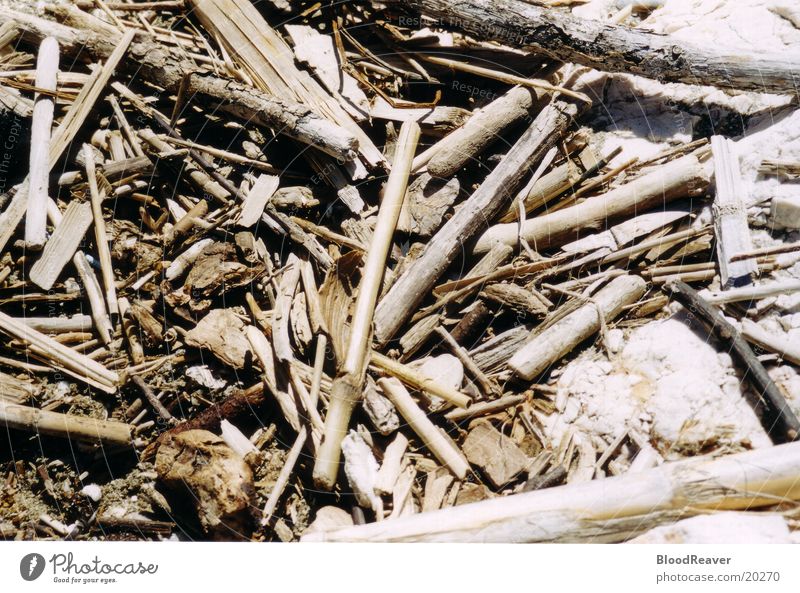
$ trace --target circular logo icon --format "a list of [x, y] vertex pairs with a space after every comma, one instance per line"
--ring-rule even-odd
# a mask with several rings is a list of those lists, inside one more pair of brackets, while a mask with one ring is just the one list
[[20, 573], [22, 578], [27, 581], [33, 581], [40, 577], [45, 568], [45, 560], [42, 555], [35, 553], [30, 553], [23, 557], [20, 563]]

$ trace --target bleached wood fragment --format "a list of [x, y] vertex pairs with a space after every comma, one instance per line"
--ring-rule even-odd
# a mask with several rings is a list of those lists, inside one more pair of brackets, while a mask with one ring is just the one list
[[242, 227], [247, 228], [251, 227], [259, 221], [269, 200], [277, 189], [280, 180], [278, 176], [267, 174], [260, 174], [250, 189], [245, 198], [237, 224]]
[[93, 218], [91, 204], [72, 201], [67, 207], [62, 219], [56, 227], [40, 257], [30, 269], [30, 280], [45, 290], [50, 290], [67, 263], [72, 259], [90, 226]]
[[64, 414], [10, 403], [0, 398], [0, 425], [45, 435], [100, 444], [122, 446], [132, 446], [132, 430], [130, 425], [122, 422], [103, 420], [70, 414]]

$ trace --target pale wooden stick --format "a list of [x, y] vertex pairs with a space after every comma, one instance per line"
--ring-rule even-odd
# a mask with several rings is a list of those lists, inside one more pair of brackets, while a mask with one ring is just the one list
[[716, 304], [721, 304], [760, 299], [800, 291], [800, 280], [785, 280], [767, 284], [747, 286], [724, 291], [712, 292], [704, 297], [709, 303]]
[[419, 407], [403, 385], [395, 378], [382, 378], [377, 381], [383, 391], [396, 407], [401, 416], [406, 420], [411, 428], [422, 440], [424, 444], [436, 457], [445, 466], [461, 481], [465, 478], [469, 470], [469, 466], [461, 451], [455, 445], [427, 416]]
[[533, 491], [391, 520], [306, 535], [301, 541], [402, 542], [573, 542], [590, 540], [605, 543], [623, 541], [660, 524], [703, 513], [768, 506], [800, 499], [800, 443], [791, 443], [715, 458], [702, 456], [675, 463], [668, 463], [643, 472]]
[[609, 321], [621, 313], [624, 307], [639, 299], [645, 293], [646, 283], [640, 277], [627, 275], [616, 278], [590, 298], [587, 303], [581, 306], [541, 332], [516, 352], [508, 362], [508, 366], [519, 376], [527, 380], [532, 380], [590, 336], [599, 330], [604, 322]]
[[[55, 96], [43, 93], [36, 93], [31, 124], [31, 138], [28, 200], [25, 227], [25, 243], [28, 249], [41, 250], [46, 242], [46, 212], [49, 184], [49, 150], [54, 112]], [[35, 85], [38, 89], [55, 92], [57, 87], [57, 79], [59, 67], [59, 48], [57, 40], [52, 37], [47, 37], [40, 43], [37, 66]]]
[[91, 328], [92, 320], [88, 315], [77, 314], [70, 317], [27, 317], [15, 318], [20, 322], [37, 331], [44, 333], [54, 333], [83, 332], [87, 331]]
[[288, 453], [283, 467], [277, 478], [262, 512], [262, 516], [261, 525], [267, 525], [271, 519], [281, 496], [287, 485], [307, 439], [307, 430], [304, 426], [300, 431], [293, 445]]
[[[552, 213], [536, 217], [526, 221], [522, 226], [522, 237], [536, 250], [559, 245], [574, 239], [579, 231], [606, 225], [609, 220], [663, 206], [667, 202], [706, 190], [711, 172], [693, 153], [659, 167], [651, 172], [597, 197]], [[483, 253], [489, 250], [493, 244], [499, 242], [514, 246], [518, 239], [518, 225], [513, 222], [494, 226], [483, 233], [473, 250], [477, 253]]]
[[465, 408], [471, 404], [471, 397], [461, 392], [421, 374], [418, 371], [373, 350], [370, 356], [370, 364], [380, 371], [393, 376], [412, 388], [440, 398], [460, 408]]
[[92, 210], [90, 204], [71, 201], [67, 207], [62, 219], [57, 225], [46, 245], [41, 256], [31, 268], [29, 276], [31, 281], [45, 290], [50, 290], [67, 263], [73, 256], [92, 222]]
[[335, 483], [341, 452], [341, 443], [346, 433], [353, 409], [361, 395], [367, 354], [372, 335], [372, 324], [376, 301], [384, 275], [387, 258], [390, 250], [394, 232], [405, 195], [412, 161], [420, 133], [419, 125], [413, 121], [403, 123], [400, 131], [393, 165], [384, 193], [371, 241], [361, 273], [361, 277], [350, 329], [348, 348], [338, 376], [333, 384], [323, 440], [317, 455], [313, 473], [315, 482], [320, 488], [331, 489]]
[[131, 359], [135, 366], [145, 362], [144, 352], [143, 347], [139, 339], [136, 328], [132, 322], [130, 311], [130, 304], [127, 298], [121, 296], [118, 300], [118, 309], [123, 332], [126, 338]]
[[26, 326], [22, 323], [4, 313], [0, 312], [0, 331], [34, 346], [46, 354], [49, 361], [55, 362], [74, 372], [79, 377], [84, 376], [104, 385], [107, 392], [114, 393], [119, 380], [117, 373], [108, 369], [84, 355], [59, 343], [51, 338]]
[[79, 251], [73, 256], [73, 263], [83, 283], [85, 292], [90, 304], [95, 327], [104, 344], [108, 345], [112, 342], [113, 326], [107, 312], [101, 289], [98, 281], [84, 253]]
[[736, 148], [731, 141], [721, 136], [716, 135], [711, 137], [711, 145], [714, 163], [716, 192], [713, 207], [717, 254], [721, 281], [723, 289], [749, 284], [759, 271], [755, 259], [740, 260], [735, 262], [730, 262], [730, 256], [753, 249], [744, 201], [744, 187], [741, 176], [738, 158], [735, 152]]
[[118, 307], [112, 260], [108, 243], [105, 223], [102, 212], [102, 196], [98, 187], [92, 150], [89, 145], [85, 143], [84, 148], [85, 166], [90, 194], [92, 211], [94, 220], [95, 240], [101, 268], [101, 273], [105, 290], [105, 298], [110, 315], [118, 315], [119, 311]]
[[0, 425], [20, 430], [32, 431], [38, 434], [67, 438], [67, 439], [118, 446], [132, 446], [132, 429], [130, 425], [125, 423], [98, 419], [54, 412], [21, 405], [11, 404], [0, 398]]
[[261, 170], [267, 173], [275, 174], [279, 174], [280, 170], [273, 166], [265, 162], [241, 156], [241, 155], [209, 146], [165, 135], [158, 135], [159, 139], [165, 142], [179, 146], [196, 150], [203, 152], [217, 158], [225, 160], [229, 162]]
[[408, 439], [401, 432], [397, 432], [395, 438], [387, 447], [384, 454], [383, 461], [376, 477], [374, 490], [378, 493], [384, 495], [391, 495], [402, 468], [402, 462], [409, 443]]
[[466, 351], [461, 347], [444, 327], [440, 326], [434, 331], [441, 337], [448, 348], [461, 362], [466, 370], [469, 372], [478, 383], [485, 397], [499, 394], [499, 389], [483, 372], [475, 363]]
[[486, 68], [437, 56], [423, 55], [419, 56], [426, 61], [450, 68], [454, 70], [464, 72], [478, 76], [500, 81], [509, 84], [514, 84], [523, 87], [532, 88], [557, 93], [591, 104], [591, 99], [583, 93], [573, 91], [564, 87], [550, 84], [543, 80], [533, 79], [517, 76], [500, 71]]
[[800, 346], [795, 342], [783, 337], [775, 335], [763, 329], [756, 323], [749, 319], [742, 319], [741, 332], [742, 336], [748, 341], [761, 347], [777, 354], [786, 360], [796, 365], [800, 365]]
[[730, 262], [735, 262], [761, 256], [782, 254], [785, 253], [796, 253], [800, 252], [800, 243], [791, 243], [789, 244], [784, 244], [763, 248], [750, 250], [750, 251], [733, 255], [729, 259]]

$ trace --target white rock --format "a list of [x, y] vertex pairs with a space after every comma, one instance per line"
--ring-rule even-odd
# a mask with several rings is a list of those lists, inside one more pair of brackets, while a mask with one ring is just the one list
[[442, 354], [440, 355], [426, 358], [416, 368], [422, 374], [431, 379], [454, 389], [460, 389], [464, 378], [464, 371], [463, 366], [459, 360], [454, 356], [449, 354]]
[[91, 499], [92, 501], [97, 502], [101, 499], [102, 495], [102, 491], [100, 486], [96, 484], [92, 483], [87, 485], [82, 488], [80, 492], [84, 495]]
[[764, 544], [791, 543], [790, 532], [785, 520], [780, 515], [774, 514], [738, 512], [723, 512], [718, 514], [703, 515], [679, 521], [673, 524], [657, 527], [633, 539], [628, 543], [669, 544]]
[[788, 229], [800, 229], [800, 196], [777, 196], [773, 198], [771, 205], [770, 216], [773, 224], [777, 227]]

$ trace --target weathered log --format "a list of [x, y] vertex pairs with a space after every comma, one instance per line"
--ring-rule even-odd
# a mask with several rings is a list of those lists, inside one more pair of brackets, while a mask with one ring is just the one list
[[715, 458], [699, 457], [675, 463], [670, 463], [639, 473], [550, 488], [379, 522], [304, 535], [302, 541], [401, 542], [537, 542], [562, 543], [586, 541], [611, 543], [626, 540], [657, 525], [681, 518], [724, 509], [745, 509], [773, 505], [781, 500], [800, 500], [800, 442]]
[[743, 52], [734, 48], [722, 48], [715, 44], [699, 45], [668, 35], [576, 17], [569, 12], [535, 5], [521, 0], [392, 0], [389, 4], [400, 4], [458, 28], [484, 40], [490, 40], [542, 54], [559, 61], [577, 63], [604, 71], [629, 73], [670, 82], [711, 85], [729, 89], [792, 94], [796, 91], [800, 69], [800, 56], [783, 53], [763, 53]]

